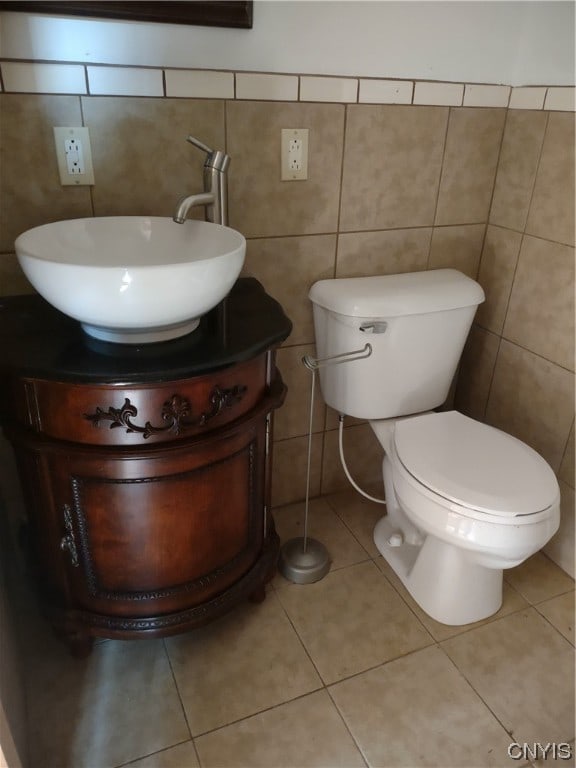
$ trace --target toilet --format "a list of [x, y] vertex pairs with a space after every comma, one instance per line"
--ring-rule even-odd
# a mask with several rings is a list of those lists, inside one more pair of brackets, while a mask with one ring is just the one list
[[[454, 269], [441, 269], [406, 274], [321, 280], [311, 287], [317, 356], [327, 363], [318, 369], [324, 401], [341, 414], [368, 420], [384, 451], [383, 474], [387, 512], [376, 525], [373, 538], [378, 549], [420, 607], [435, 620], [448, 625], [463, 625], [483, 619], [498, 611], [502, 602], [503, 569], [516, 566], [543, 547], [560, 527], [560, 493], [554, 472], [537, 452], [513, 436], [454, 411], [433, 411], [445, 403], [478, 305], [485, 300], [481, 285]], [[330, 365], [330, 358], [337, 356], [339, 365]]]

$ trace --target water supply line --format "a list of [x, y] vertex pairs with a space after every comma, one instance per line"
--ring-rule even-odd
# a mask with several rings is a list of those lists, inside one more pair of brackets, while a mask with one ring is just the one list
[[343, 446], [343, 438], [344, 414], [339, 414], [339, 448], [341, 463], [347, 478], [356, 491], [369, 500], [381, 504], [386, 504], [385, 499], [382, 499], [372, 496], [366, 492], [355, 482], [350, 473], [345, 460]]
[[[367, 358], [372, 354], [372, 346], [368, 343], [361, 349], [321, 359], [317, 359], [307, 355], [302, 358], [302, 362], [312, 373], [312, 387], [309, 436], [311, 435], [312, 427], [312, 419], [313, 397], [316, 371], [321, 367], [350, 362]], [[381, 504], [386, 504], [385, 500], [370, 495], [359, 486], [352, 477], [349, 470], [345, 459], [343, 445], [343, 430], [345, 414], [339, 413], [339, 451], [341, 463], [347, 478], [350, 483], [358, 493], [373, 502]], [[311, 444], [309, 439], [308, 474], [310, 471], [310, 454]], [[308, 497], [306, 500], [305, 538], [308, 507]], [[307, 482], [307, 489], [309, 484], [309, 476]]]

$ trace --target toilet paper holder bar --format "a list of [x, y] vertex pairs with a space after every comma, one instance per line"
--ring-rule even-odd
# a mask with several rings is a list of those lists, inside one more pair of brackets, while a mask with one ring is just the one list
[[372, 346], [368, 343], [361, 349], [352, 351], [321, 359], [315, 358], [309, 355], [303, 356], [302, 362], [309, 370], [314, 371], [321, 367], [355, 361], [367, 358], [372, 354]]

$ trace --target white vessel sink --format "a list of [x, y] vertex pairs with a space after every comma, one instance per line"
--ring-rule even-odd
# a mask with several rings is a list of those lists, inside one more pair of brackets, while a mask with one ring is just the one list
[[221, 301], [228, 293], [239, 275], [244, 261], [246, 244], [243, 236], [232, 228], [191, 219], [180, 225], [164, 217], [101, 217], [60, 221], [31, 229], [18, 237], [15, 244], [18, 260], [29, 281], [48, 302], [67, 315], [80, 321], [85, 331], [93, 337], [110, 342], [139, 344], [173, 339], [191, 332], [198, 326], [200, 318]]

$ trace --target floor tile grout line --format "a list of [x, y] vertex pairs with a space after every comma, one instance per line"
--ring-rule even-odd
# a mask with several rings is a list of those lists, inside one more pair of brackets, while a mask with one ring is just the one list
[[363, 760], [367, 768], [371, 768], [370, 763], [366, 754], [360, 743], [356, 739], [349, 725], [348, 724], [344, 715], [341, 711], [333, 697], [329, 687], [327, 687], [326, 691], [339, 717]]
[[[331, 682], [326, 682], [320, 672], [317, 668], [307, 648], [296, 627], [292, 621], [282, 602], [279, 594], [277, 594], [278, 599], [287, 618], [294, 630], [307, 655], [314, 667], [323, 685], [323, 689], [328, 689], [328, 687], [360, 675], [384, 665], [399, 658], [402, 658], [411, 654], [432, 646], [436, 641], [432, 636], [430, 632], [424, 628], [432, 642], [424, 646], [416, 648], [387, 660], [376, 664], [352, 674]], [[339, 571], [369, 562], [370, 561], [362, 561], [362, 563], [355, 563], [336, 570]], [[376, 567], [379, 573], [385, 579], [388, 584], [394, 588], [386, 578], [384, 574]]]
[[130, 760], [130, 761], [113, 766], [113, 768], [130, 768], [130, 766], [137, 765], [140, 761], [159, 755], [184, 744], [193, 743], [192, 736], [190, 739], [176, 743], [139, 757]]
[[[326, 688], [326, 684], [317, 666], [308, 650], [304, 641], [288, 613], [282, 601], [278, 589], [275, 594], [278, 602], [285, 616], [296, 635], [300, 644], [313, 667], [324, 688]], [[344, 567], [350, 567], [349, 565]]]
[[477, 691], [472, 682], [460, 668], [443, 647], [439, 643], [439, 648], [462, 679], [464, 680], [471, 690], [478, 698], [502, 728], [507, 735], [512, 739], [513, 737], [513, 731], [507, 729], [500, 719], [493, 710], [491, 706], [487, 703], [482, 695]]
[[[420, 625], [431, 639], [433, 644], [438, 642], [438, 641], [406, 599], [384, 572], [377, 564], [377, 559], [373, 559], [376, 568], [377, 568], [381, 575], [392, 588], [418, 622]], [[384, 562], [387, 562], [381, 554], [379, 558]]]
[[573, 587], [553, 595], [546, 597], [531, 604], [536, 607], [550, 601], [555, 599], [575, 592], [575, 587]]
[[562, 639], [569, 643], [572, 648], [575, 648], [575, 643], [567, 637], [553, 624], [549, 618], [538, 611], [536, 606], [533, 607], [537, 612], [540, 617], [553, 629], [562, 637]]
[[189, 721], [185, 706], [182, 697], [175, 672], [172, 664], [172, 660], [170, 654], [165, 638], [163, 638], [162, 643], [169, 665], [172, 676], [184, 718], [193, 746], [199, 765], [201, 765], [200, 758], [197, 750], [191, 725]]
[[224, 730], [229, 727], [233, 726], [279, 708], [285, 705], [298, 701], [321, 691], [325, 690], [326, 686], [324, 684], [314, 689], [277, 703], [263, 708], [243, 717], [240, 717], [227, 723], [222, 724], [213, 728], [195, 735], [192, 739], [192, 741], [215, 733]]
[[[537, 606], [556, 598], [574, 592], [574, 587], [558, 594], [545, 598], [537, 603], [533, 603], [515, 587], [506, 580], [506, 585], [526, 603], [500, 616], [495, 614], [485, 619], [480, 623], [474, 622], [469, 625], [464, 625], [467, 629], [460, 629], [452, 635], [442, 638], [437, 638], [432, 631], [428, 628], [396, 586], [377, 565], [378, 560], [384, 561], [382, 555], [373, 556], [369, 554], [370, 558], [333, 569], [329, 572], [338, 572], [355, 566], [364, 564], [370, 561], [374, 563], [382, 575], [418, 621], [422, 627], [431, 637], [434, 643], [444, 642], [467, 634], [489, 624], [533, 607], [546, 619], [537, 609]], [[570, 642], [556, 626], [550, 624], [562, 637]], [[334, 509], [335, 513], [353, 535], [352, 531]], [[360, 544], [358, 539], [354, 537]]]
[[[350, 533], [356, 541], [372, 560], [374, 560], [374, 556], [370, 553], [357, 536], [353, 530], [348, 524], [344, 518], [339, 514], [337, 509], [334, 505], [333, 507], [328, 500], [328, 495], [321, 497], [325, 499], [327, 504], [342, 523]], [[368, 484], [369, 486], [378, 484]], [[332, 496], [336, 494], [328, 494]], [[345, 494], [348, 491], [344, 491]]]

